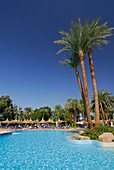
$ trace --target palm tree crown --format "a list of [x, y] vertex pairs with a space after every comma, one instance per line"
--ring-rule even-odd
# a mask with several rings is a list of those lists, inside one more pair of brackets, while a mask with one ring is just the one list
[[33, 110], [32, 107], [26, 107], [25, 109], [24, 107], [24, 112], [23, 112], [26, 118], [28, 119], [28, 117], [29, 117], [32, 112], [33, 114]]
[[58, 122], [59, 120], [59, 115], [61, 111], [63, 108], [60, 104], [56, 105], [54, 107], [55, 110], [58, 114]]

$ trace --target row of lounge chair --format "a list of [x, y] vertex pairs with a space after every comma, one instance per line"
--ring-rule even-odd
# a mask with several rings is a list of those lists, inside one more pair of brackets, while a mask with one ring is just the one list
[[40, 129], [38, 128], [47, 129], [68, 129], [71, 127], [67, 126], [58, 126], [56, 127], [47, 125], [39, 126], [27, 126], [17, 125], [13, 126], [8, 125], [4, 126], [0, 126], [0, 128], [11, 129], [21, 129], [25, 128], [34, 129]]

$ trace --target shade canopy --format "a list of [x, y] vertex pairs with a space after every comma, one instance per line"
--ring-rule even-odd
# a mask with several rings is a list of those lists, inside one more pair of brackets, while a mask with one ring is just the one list
[[9, 122], [12, 124], [17, 124], [21, 123], [21, 121], [16, 119]]
[[31, 120], [27, 120], [28, 125], [29, 124], [32, 124], [33, 122], [31, 118], [29, 119]]
[[34, 121], [32, 121], [34, 125], [36, 122], [36, 124], [39, 123], [38, 119]]
[[47, 121], [45, 121], [42, 117], [42, 120], [38, 123], [43, 124], [47, 123]]
[[10, 122], [8, 119], [8, 117], [6, 120], [1, 122], [1, 123], [5, 124], [9, 124]]
[[27, 124], [28, 122], [28, 120], [24, 119], [25, 120], [21, 122], [24, 124]]
[[56, 123], [54, 121], [49, 118], [50, 119], [46, 122], [49, 123], [53, 123], [51, 124]]

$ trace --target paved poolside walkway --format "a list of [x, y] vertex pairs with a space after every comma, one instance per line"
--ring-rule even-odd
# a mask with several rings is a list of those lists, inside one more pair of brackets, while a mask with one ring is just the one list
[[114, 142], [102, 142], [102, 147], [110, 148], [108, 147], [113, 148], [114, 148]]
[[[83, 143], [84, 144], [88, 144], [93, 143], [91, 141], [95, 142], [94, 141], [96, 140], [77, 140], [75, 136], [68, 136], [67, 138], [71, 139], [75, 141], [77, 142], [75, 143], [82, 144]], [[105, 142], [95, 141], [101, 143], [102, 148], [113, 148], [114, 150], [114, 142]]]
[[13, 133], [12, 132], [12, 130], [6, 129], [0, 129], [0, 135], [7, 134]]

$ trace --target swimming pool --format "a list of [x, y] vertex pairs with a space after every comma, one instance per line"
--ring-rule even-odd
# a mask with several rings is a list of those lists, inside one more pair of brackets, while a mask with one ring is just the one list
[[76, 144], [71, 142], [72, 140], [67, 139], [66, 136], [72, 136], [71, 132], [67, 132], [60, 130], [31, 130], [29, 131], [21, 131], [16, 133], [18, 134], [0, 136], [0, 169], [32, 169], [40, 169], [45, 170], [56, 169], [69, 170], [73, 169], [80, 170], [96, 170], [114, 169], [113, 161], [114, 159], [114, 150], [102, 150], [101, 146], [99, 145], [87, 144]]

